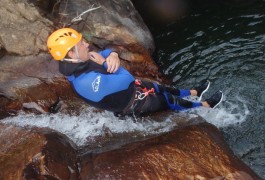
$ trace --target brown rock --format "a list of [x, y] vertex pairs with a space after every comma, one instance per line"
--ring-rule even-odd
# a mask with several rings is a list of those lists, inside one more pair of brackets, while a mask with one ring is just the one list
[[[229, 148], [218, 129], [211, 124], [194, 119], [192, 125], [188, 125], [192, 122], [180, 123], [178, 128], [165, 134], [142, 141], [131, 143], [128, 138], [128, 144], [121, 148], [99, 153], [85, 153], [79, 158], [76, 147], [66, 136], [59, 134], [47, 129], [36, 129], [28, 130], [0, 124], [0, 171], [1, 169], [0, 179], [20, 179], [23, 177], [26, 179], [41, 179], [45, 178], [52, 179], [217, 179], [261, 179], [248, 167], [243, 162], [237, 158]], [[106, 146], [115, 146], [115, 144], [111, 144], [106, 143]], [[107, 138], [112, 140], [112, 135]], [[131, 141], [135, 141], [132, 136]]]
[[2, 0], [0, 8], [0, 20], [1, 18], [0, 25], [0, 41], [2, 48], [6, 49], [7, 52], [24, 56], [27, 55], [35, 55], [42, 51], [46, 51], [47, 49], [46, 44], [46, 40], [48, 35], [51, 31], [50, 27], [53, 23], [40, 15], [37, 9], [29, 4], [24, 0], [17, 0], [19, 1], [11, 0]]
[[0, 172], [0, 179], [41, 179], [45, 178], [62, 179], [79, 179], [79, 173], [77, 163], [77, 157], [75, 153], [74, 146], [65, 136], [61, 135], [50, 130], [44, 130], [36, 129], [34, 133], [32, 130], [27, 130], [11, 126], [3, 125], [0, 124]]
[[78, 157], [76, 153], [75, 146], [67, 137], [56, 132], [52, 132], [48, 130], [49, 131], [41, 131], [46, 140], [46, 144], [42, 148], [42, 152], [33, 157], [32, 161], [27, 165], [24, 171], [24, 177], [27, 179], [42, 179], [45, 177], [51, 179], [79, 179], [78, 161]]
[[150, 52], [154, 52], [154, 45], [153, 38], [147, 27], [143, 21], [141, 17], [135, 9], [133, 5], [129, 0], [122, 1], [108, 0], [110, 1], [100, 0], [80, 0], [72, 1], [70, 0], [66, 2], [62, 2], [60, 7], [61, 11], [59, 12], [63, 15], [62, 18], [61, 23], [70, 23], [73, 18], [90, 8], [95, 7], [101, 7], [82, 16], [83, 21], [79, 21], [75, 27], [94, 40], [97, 45], [102, 47], [108, 44], [112, 44], [119, 45], [124, 47], [136, 44], [140, 45]]
[[[74, 110], [70, 107], [74, 104], [81, 104], [76, 106], [76, 111], [83, 103], [83, 101], [77, 97], [70, 85], [68, 81], [58, 72], [58, 62], [56, 61], [50, 60], [50, 56], [46, 54], [41, 54], [37, 56], [16, 57], [14, 56], [6, 56], [1, 59], [0, 75], [0, 94], [2, 95], [0, 103], [0, 119], [8, 115], [14, 115], [19, 110], [24, 109], [22, 110], [34, 109], [34, 108], [26, 108], [28, 107], [23, 105], [26, 103], [36, 103], [34, 112], [39, 113], [43, 113], [48, 112], [49, 107], [55, 103], [59, 99], [65, 102], [68, 108], [67, 112]], [[38, 110], [36, 108], [39, 106]], [[74, 102], [79, 101], [76, 103]]]
[[112, 151], [100, 154], [91, 154], [91, 158], [80, 158], [83, 159], [81, 174], [82, 179], [105, 179], [103, 178], [112, 179], [214, 179], [237, 179], [243, 176], [246, 179], [260, 179], [253, 171], [234, 155], [227, 145], [218, 129], [212, 125], [207, 123], [201, 123], [203, 124], [189, 126], [171, 132], [164, 135], [141, 142], [134, 143]]
[[29, 131], [20, 129], [15, 127], [2, 125], [0, 123], [0, 173], [0, 179], [21, 179], [23, 172], [25, 166], [30, 162], [32, 157], [37, 154], [41, 151], [41, 147], [45, 144], [45, 139], [38, 134], [34, 133], [30, 133]]

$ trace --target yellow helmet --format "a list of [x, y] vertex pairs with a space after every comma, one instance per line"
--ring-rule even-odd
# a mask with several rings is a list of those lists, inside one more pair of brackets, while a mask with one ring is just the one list
[[50, 54], [52, 55], [55, 60], [61, 60], [66, 57], [67, 52], [79, 42], [82, 38], [82, 34], [78, 33], [76, 30], [69, 28], [63, 28], [58, 30], [57, 30], [50, 35], [48, 39], [47, 44]]

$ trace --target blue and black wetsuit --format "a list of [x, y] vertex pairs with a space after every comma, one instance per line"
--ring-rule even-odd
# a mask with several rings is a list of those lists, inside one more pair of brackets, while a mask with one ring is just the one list
[[[188, 96], [190, 96], [190, 90], [181, 90], [171, 87], [163, 85], [161, 85], [151, 81], [141, 81], [141, 83], [140, 88], [137, 84], [136, 87], [136, 94], [134, 103], [135, 103], [133, 110], [137, 114], [145, 114], [147, 113], [160, 111], [170, 109], [179, 111], [197, 107], [202, 106], [201, 102], [192, 102], [181, 98]], [[154, 89], [154, 93], [150, 93], [143, 99], [142, 100], [140, 96], [146, 91], [143, 89]]]
[[[66, 75], [69, 81], [79, 96], [80, 96], [89, 104], [98, 108], [122, 114], [129, 114], [134, 113], [138, 115], [153, 112], [169, 109], [177, 110], [181, 110], [194, 107], [201, 106], [201, 103], [196, 103], [181, 99], [181, 97], [190, 95], [188, 90], [180, 90], [173, 88], [160, 85], [153, 82], [143, 81], [139, 84], [135, 83], [135, 78], [125, 69], [121, 67], [114, 73], [108, 73], [106, 61], [102, 66], [92, 61], [88, 61], [83, 63], [71, 63], [62, 61], [59, 65], [59, 69], [62, 74]], [[99, 52], [104, 58], [108, 57], [112, 51], [108, 49], [103, 51]]]

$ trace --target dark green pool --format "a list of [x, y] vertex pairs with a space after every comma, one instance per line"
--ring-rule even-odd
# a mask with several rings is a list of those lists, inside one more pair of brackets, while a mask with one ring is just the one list
[[203, 80], [208, 79], [212, 82], [211, 87], [206, 97], [215, 91], [221, 89], [225, 95], [224, 102], [220, 105], [218, 109], [211, 113], [203, 111], [197, 112], [220, 128], [223, 132], [230, 146], [236, 155], [246, 163], [258, 174], [265, 179], [265, 96], [264, 92], [265, 88], [265, 1], [247, 7], [235, 8], [224, 7], [203, 9], [195, 11], [181, 22], [169, 24], [163, 27], [152, 27], [151, 30], [154, 36], [156, 44], [158, 57], [156, 59], [162, 71], [172, 79], [175, 86], [183, 88], [190, 88], [197, 84]]

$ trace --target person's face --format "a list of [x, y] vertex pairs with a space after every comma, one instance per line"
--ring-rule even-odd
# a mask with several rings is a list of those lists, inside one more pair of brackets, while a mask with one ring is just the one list
[[[76, 48], [77, 46], [78, 55], [77, 54], [75, 50], [75, 47], [73, 47], [71, 51], [68, 52], [68, 55], [73, 59], [79, 59], [83, 61], [85, 61], [89, 60], [90, 57], [89, 52], [89, 44], [85, 39], [81, 39], [80, 42], [77, 43]], [[79, 58], [78, 56], [79, 55]]]

